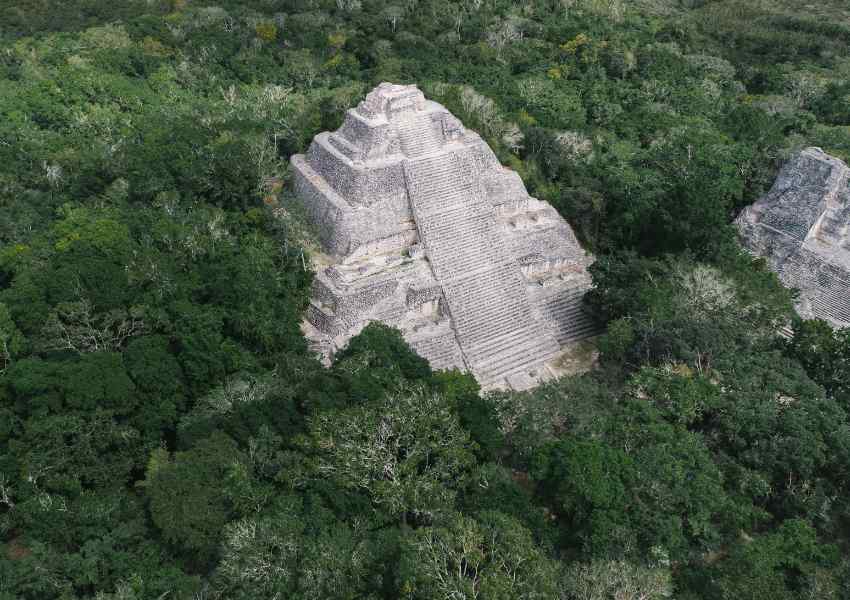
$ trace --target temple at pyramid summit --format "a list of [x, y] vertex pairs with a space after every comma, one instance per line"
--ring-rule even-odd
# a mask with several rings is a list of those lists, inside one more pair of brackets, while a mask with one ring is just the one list
[[528, 388], [556, 373], [553, 366], [564, 347], [599, 332], [599, 325], [582, 309], [582, 299], [591, 284], [587, 269], [593, 259], [580, 247], [570, 226], [549, 204], [530, 197], [517, 173], [503, 167], [487, 144], [440, 104], [427, 100], [417, 86], [382, 83], [347, 113], [339, 130], [317, 134], [305, 155], [292, 156], [296, 193], [319, 230], [325, 256], [320, 256], [304, 330], [313, 347], [329, 358], [370, 321], [380, 321], [399, 328], [412, 348], [438, 369], [457, 368], [471, 372], [484, 387]]
[[785, 164], [769, 193], [741, 213], [736, 221], [744, 247], [754, 254], [765, 258], [785, 286], [800, 290], [796, 308], [802, 318], [820, 318], [839, 328], [850, 327], [850, 170], [845, 163], [815, 147], [801, 150]]

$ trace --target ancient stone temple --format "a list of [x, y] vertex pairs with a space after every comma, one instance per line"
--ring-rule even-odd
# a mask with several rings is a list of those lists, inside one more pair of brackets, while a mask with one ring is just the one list
[[850, 173], [846, 164], [816, 148], [808, 148], [798, 154], [784, 166], [769, 193], [742, 212], [737, 221], [743, 244], [752, 253], [765, 257], [784, 285], [801, 290], [797, 310], [803, 318], [822, 318], [837, 327], [850, 327]]
[[427, 100], [417, 87], [381, 83], [356, 108], [348, 110], [341, 129], [316, 135], [306, 155], [292, 156], [297, 195], [318, 227], [327, 257], [317, 273], [304, 329], [313, 346], [329, 356], [370, 321], [377, 320], [399, 327], [412, 347], [435, 367], [469, 369], [482, 385], [527, 388], [546, 377], [562, 346], [597, 333], [597, 325], [582, 311], [582, 298], [591, 283], [586, 268], [593, 260], [582, 250], [569, 226], [550, 205], [529, 196], [518, 174], [501, 166], [490, 147], [441, 105]]

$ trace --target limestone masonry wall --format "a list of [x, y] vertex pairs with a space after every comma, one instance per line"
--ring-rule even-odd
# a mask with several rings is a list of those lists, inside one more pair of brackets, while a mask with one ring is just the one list
[[850, 327], [850, 197], [850, 170], [843, 162], [817, 148], [808, 148], [798, 153], [783, 168], [769, 193], [741, 213], [736, 222], [743, 245], [752, 253], [764, 257], [786, 286], [799, 289], [801, 295], [796, 309], [805, 318], [822, 318], [837, 327]]
[[429, 360], [434, 368], [470, 369], [484, 386], [526, 387], [546, 377], [548, 361], [554, 359], [561, 346], [598, 333], [599, 327], [583, 310], [582, 297], [591, 284], [586, 269], [593, 260], [579, 246], [570, 227], [550, 205], [529, 197], [519, 176], [501, 166], [489, 146], [438, 103], [428, 101], [416, 87], [383, 83], [349, 112], [338, 132], [317, 134], [306, 154], [292, 157], [296, 194], [319, 229], [321, 243], [335, 264], [317, 273], [305, 327], [313, 346], [328, 356], [342, 346], [370, 320], [382, 320], [400, 328], [414, 350]]

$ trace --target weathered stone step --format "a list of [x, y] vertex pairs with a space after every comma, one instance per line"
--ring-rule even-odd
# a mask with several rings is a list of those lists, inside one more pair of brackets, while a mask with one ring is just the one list
[[[462, 295], [450, 292], [446, 296], [451, 304], [457, 308], [466, 309], [474, 309], [481, 314], [488, 316], [491, 311], [499, 311], [509, 315], [511, 309], [523, 311], [526, 305], [525, 299], [513, 290], [492, 290], [488, 292], [483, 290], [477, 294], [467, 293]], [[460, 315], [461, 320], [468, 318], [477, 320], [476, 313], [469, 315]]]
[[531, 324], [528, 304], [517, 300], [512, 301], [496, 293], [491, 298], [483, 297], [479, 303], [457, 306], [452, 304], [452, 299], [447, 297], [450, 311], [455, 322], [455, 329], [463, 339], [467, 341], [465, 348], [480, 345], [498, 336], [505, 331]]
[[825, 216], [820, 224], [820, 230], [822, 233], [826, 233], [838, 236], [842, 234], [847, 228], [847, 221], [839, 216]]
[[450, 306], [455, 308], [453, 315], [458, 314], [457, 319], [460, 326], [464, 327], [469, 323], [476, 323], [484, 319], [490, 319], [498, 317], [502, 319], [512, 319], [518, 314], [525, 314], [525, 304], [522, 299], [498, 293], [494, 293], [486, 297], [482, 297], [479, 301], [473, 302], [466, 301], [456, 302], [456, 298], [450, 295], [446, 296]]
[[407, 156], [414, 157], [438, 151], [444, 142], [442, 132], [437, 130], [436, 124], [432, 122], [430, 112], [422, 115], [414, 115], [398, 123], [397, 132], [403, 151]]
[[543, 361], [547, 355], [545, 351], [541, 351], [539, 339], [526, 338], [522, 342], [502, 351], [490, 355], [487, 361], [472, 366], [475, 372], [480, 374], [486, 380], [491, 380], [496, 377], [504, 376], [505, 372], [526, 365]]
[[512, 301], [527, 303], [527, 297], [518, 275], [510, 272], [512, 265], [503, 263], [492, 268], [472, 275], [445, 283], [444, 288], [447, 297], [451, 297], [453, 303], [459, 306], [463, 306], [482, 303], [482, 296], [486, 298], [497, 298], [500, 302]]
[[543, 318], [554, 331], [555, 338], [560, 345], [595, 335], [601, 331], [602, 327], [584, 310], [583, 305], [584, 288], [577, 288], [560, 293], [546, 300], [540, 307]]
[[481, 305], [480, 299], [483, 294], [490, 298], [495, 298], [497, 302], [504, 303], [511, 302], [524, 303], [525, 298], [520, 292], [515, 289], [510, 288], [504, 289], [499, 293], [495, 293], [482, 284], [464, 290], [451, 292], [452, 301], [459, 306], [474, 305]]
[[498, 356], [506, 352], [510, 352], [514, 349], [521, 349], [526, 346], [539, 345], [539, 339], [529, 334], [530, 326], [526, 325], [512, 330], [509, 333], [490, 338], [486, 343], [471, 346], [466, 355], [470, 363], [479, 368], [485, 368], [498, 360]]
[[486, 323], [482, 320], [460, 320], [456, 325], [456, 329], [467, 342], [466, 347], [478, 347], [488, 343], [507, 329], [511, 329], [530, 325], [530, 319], [520, 309], [516, 309], [511, 312], [489, 315], [495, 322]]
[[544, 314], [556, 320], [560, 320], [562, 317], [579, 313], [584, 311], [581, 295], [568, 301], [562, 303], [554, 306], [548, 307], [544, 310]]
[[453, 256], [449, 256], [433, 251], [432, 246], [428, 246], [427, 249], [429, 260], [436, 275], [441, 280], [445, 280], [452, 279], [465, 274], [481, 271], [493, 266], [493, 264], [490, 257], [471, 250], [467, 251], [463, 249], [458, 250], [457, 254]]
[[492, 237], [493, 227], [491, 216], [482, 211], [476, 209], [472, 206], [467, 206], [457, 210], [453, 210], [448, 213], [435, 214], [424, 219], [419, 225], [420, 231], [427, 230], [428, 234], [443, 236], [447, 235], [471, 238], [476, 235], [485, 234]]
[[819, 312], [833, 319], [844, 322], [850, 322], [850, 301], [832, 294], [830, 294], [828, 290], [824, 290], [824, 292], [812, 298], [811, 303], [817, 314]]
[[550, 344], [545, 337], [541, 335], [535, 339], [530, 339], [529, 342], [510, 351], [497, 354], [488, 365], [475, 369], [476, 373], [484, 383], [492, 382], [507, 377], [511, 374], [526, 370], [542, 368], [544, 362], [554, 357], [558, 350], [557, 344], [552, 340]]
[[408, 161], [404, 167], [410, 200], [423, 244], [435, 275], [442, 286], [459, 344], [473, 372], [487, 379], [498, 379], [502, 371], [535, 362], [558, 348], [556, 340], [534, 323], [524, 281], [516, 262], [507, 260], [507, 250], [501, 241], [492, 205], [479, 200], [469, 173], [462, 171], [464, 162], [461, 157], [446, 153]]
[[482, 269], [494, 267], [506, 261], [505, 250], [495, 235], [492, 219], [489, 215], [478, 213], [466, 213], [453, 219], [440, 216], [425, 219], [419, 229], [429, 259], [438, 279], [445, 280], [466, 276]]
[[427, 360], [433, 370], [440, 370], [456, 368], [463, 368], [463, 361], [453, 333], [450, 333], [446, 336], [437, 336], [423, 340], [412, 342], [411, 345], [412, 349]]
[[556, 335], [555, 338], [560, 345], [564, 345], [599, 335], [604, 334], [604, 327], [588, 316], [584, 316], [584, 320], [577, 318], [576, 322], [562, 332]]
[[434, 194], [424, 198], [420, 198], [415, 209], [415, 213], [418, 223], [424, 221], [430, 217], [442, 213], [459, 210], [463, 210], [465, 206], [471, 203], [472, 198], [468, 190], [459, 189], [441, 194]]

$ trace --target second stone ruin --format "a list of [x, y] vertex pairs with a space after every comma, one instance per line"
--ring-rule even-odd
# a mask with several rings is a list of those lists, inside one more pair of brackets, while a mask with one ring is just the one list
[[753, 254], [764, 257], [785, 286], [800, 290], [796, 310], [804, 318], [821, 318], [835, 327], [850, 327], [850, 170], [845, 163], [813, 146], [797, 153], [783, 168], [769, 193], [741, 213], [736, 222], [744, 246]]
[[587, 269], [593, 259], [581, 249], [569, 225], [550, 205], [529, 196], [518, 174], [503, 167], [482, 137], [467, 129], [443, 105], [427, 100], [417, 87], [383, 83], [347, 114], [339, 131], [317, 134], [306, 154], [292, 156], [296, 193], [319, 230], [325, 255], [319, 262], [304, 329], [314, 347], [328, 358], [372, 320], [399, 327], [409, 344], [436, 369], [456, 368], [471, 371], [484, 387], [529, 388], [552, 373], [551, 364], [564, 346], [598, 333], [598, 325], [582, 310], [582, 299], [591, 284]]

